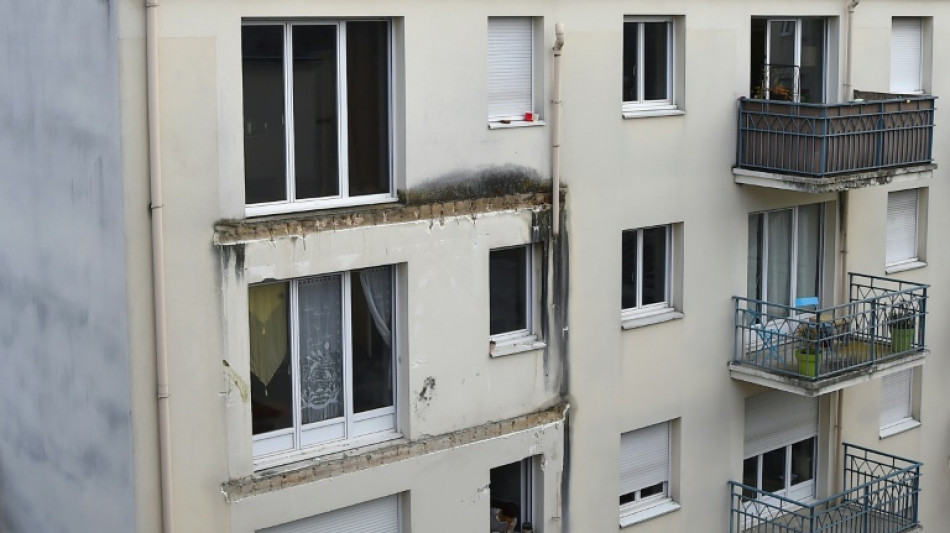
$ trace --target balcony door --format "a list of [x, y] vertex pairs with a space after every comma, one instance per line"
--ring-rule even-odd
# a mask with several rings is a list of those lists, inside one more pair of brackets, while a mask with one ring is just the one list
[[825, 87], [827, 23], [823, 18], [753, 18], [752, 22], [751, 75], [753, 97], [786, 101], [820, 103], [826, 100]]
[[[747, 291], [749, 298], [783, 306], [793, 306], [796, 298], [820, 296], [821, 282], [823, 204], [811, 204], [802, 206], [750, 214], [749, 219]], [[788, 315], [786, 309], [769, 306], [765, 313], [774, 318], [780, 318]]]

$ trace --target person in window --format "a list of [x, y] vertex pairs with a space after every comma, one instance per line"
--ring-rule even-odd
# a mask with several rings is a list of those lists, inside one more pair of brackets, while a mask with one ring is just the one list
[[511, 502], [499, 502], [497, 508], [493, 505], [491, 509], [490, 526], [490, 533], [511, 533], [516, 531], [516, 527], [519, 514], [518, 506]]

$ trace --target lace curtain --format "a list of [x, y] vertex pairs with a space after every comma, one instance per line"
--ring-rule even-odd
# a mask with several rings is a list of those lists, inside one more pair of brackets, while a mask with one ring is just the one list
[[342, 275], [332, 275], [308, 279], [299, 283], [298, 294], [301, 410], [301, 424], [307, 424], [344, 416], [343, 381], [342, 296]]

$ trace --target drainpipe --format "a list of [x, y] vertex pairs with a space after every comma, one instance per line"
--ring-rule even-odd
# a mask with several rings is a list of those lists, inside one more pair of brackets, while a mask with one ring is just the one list
[[853, 16], [855, 9], [861, 0], [848, 0], [847, 7], [847, 24], [846, 55], [845, 86], [845, 99], [849, 100], [853, 99], [852, 81], [852, 39]]
[[[847, 190], [838, 192], [839, 238], [840, 260], [839, 303], [847, 303], [849, 298], [848, 273], [848, 202], [849, 196]], [[841, 466], [843, 460], [842, 453], [843, 446], [842, 429], [842, 418], [844, 394], [844, 388], [835, 392], [835, 402], [834, 449], [835, 458], [834, 467], [835, 476], [834, 485], [836, 491], [843, 485]]]
[[560, 205], [560, 121], [561, 99], [560, 95], [561, 77], [561, 56], [564, 43], [564, 24], [559, 22], [555, 24], [555, 43], [553, 49], [554, 54], [553, 71], [552, 126], [552, 215], [553, 219], [552, 224], [553, 235], [557, 237], [559, 233]]
[[159, 450], [161, 495], [162, 533], [173, 532], [172, 507], [171, 453], [170, 425], [165, 292], [162, 177], [160, 144], [158, 58], [158, 0], [145, 0], [146, 24], [146, 58], [148, 154], [151, 204], [152, 266], [154, 313]]

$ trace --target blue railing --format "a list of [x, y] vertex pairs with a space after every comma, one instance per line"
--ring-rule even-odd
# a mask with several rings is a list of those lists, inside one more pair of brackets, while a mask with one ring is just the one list
[[749, 531], [768, 533], [899, 533], [919, 527], [920, 462], [911, 460], [844, 443], [844, 487], [842, 492], [823, 499], [808, 503], [787, 498], [730, 480], [730, 533]]
[[737, 167], [746, 169], [818, 178], [836, 175], [926, 164], [932, 161], [935, 96], [919, 96], [832, 104], [817, 104], [740, 98], [738, 105]]
[[734, 363], [802, 380], [817, 381], [906, 356], [925, 349], [928, 285], [882, 277], [849, 273], [850, 294], [848, 303], [828, 307], [814, 308], [794, 307], [748, 298], [734, 297], [735, 313]]

